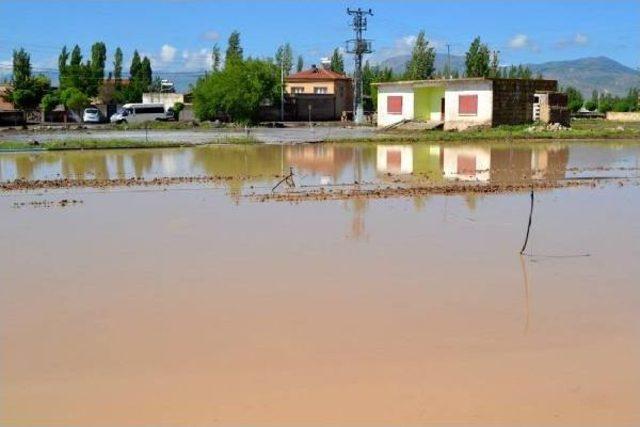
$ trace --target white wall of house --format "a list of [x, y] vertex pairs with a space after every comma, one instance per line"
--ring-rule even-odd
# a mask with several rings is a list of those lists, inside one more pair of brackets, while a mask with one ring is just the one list
[[[472, 81], [450, 82], [445, 91], [445, 122], [444, 127], [446, 131], [452, 129], [463, 130], [472, 126], [491, 126], [492, 122], [493, 94], [492, 85], [492, 81], [487, 80], [485, 81]], [[478, 95], [477, 115], [459, 114], [459, 97], [462, 95]]]
[[142, 102], [146, 104], [156, 104], [163, 103], [165, 110], [169, 108], [173, 108], [174, 104], [178, 102], [184, 103], [184, 94], [178, 93], [143, 93]]
[[[387, 126], [404, 120], [409, 120], [414, 118], [414, 96], [413, 87], [410, 85], [386, 85], [378, 87], [378, 98], [377, 114], [378, 126], [381, 127]], [[392, 114], [388, 113], [387, 100], [389, 96], [402, 96], [402, 110], [401, 114]]]

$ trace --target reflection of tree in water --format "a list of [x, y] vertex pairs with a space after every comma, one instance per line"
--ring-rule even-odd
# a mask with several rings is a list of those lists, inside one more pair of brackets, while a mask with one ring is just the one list
[[224, 145], [222, 146], [204, 146], [193, 149], [193, 165], [201, 169], [204, 174], [211, 176], [230, 177], [234, 178], [225, 182], [231, 196], [238, 201], [244, 185], [268, 184], [274, 181], [276, 176], [280, 176], [287, 167], [284, 162], [284, 146], [268, 145]]
[[89, 177], [104, 178], [109, 178], [107, 159], [105, 152], [93, 151], [69, 151], [62, 154], [61, 172], [64, 177], [73, 178], [85, 178]]
[[3, 177], [0, 170], [0, 178], [5, 179], [19, 178], [26, 179], [36, 179], [36, 170], [44, 166], [46, 166], [59, 163], [60, 159], [59, 155], [56, 153], [51, 153], [41, 152], [39, 153], [13, 153], [3, 155], [3, 160], [1, 163], [14, 164], [15, 170], [15, 177], [5, 176]]

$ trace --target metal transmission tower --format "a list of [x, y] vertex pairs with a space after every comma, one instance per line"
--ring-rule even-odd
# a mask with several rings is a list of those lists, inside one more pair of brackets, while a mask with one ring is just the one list
[[372, 44], [371, 40], [364, 39], [363, 34], [367, 29], [367, 15], [374, 16], [371, 9], [366, 11], [359, 8], [356, 11], [349, 8], [347, 10], [348, 15], [353, 16], [352, 24], [351, 25], [355, 33], [355, 39], [347, 40], [347, 52], [355, 55], [354, 86], [354, 119], [355, 123], [362, 123], [364, 115], [363, 110], [363, 102], [362, 97], [363, 93], [362, 70], [362, 59], [364, 54], [372, 53]]

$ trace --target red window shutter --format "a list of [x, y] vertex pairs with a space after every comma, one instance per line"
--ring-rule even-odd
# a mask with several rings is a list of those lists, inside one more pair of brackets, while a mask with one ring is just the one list
[[387, 113], [390, 114], [402, 114], [402, 109], [403, 97], [401, 96], [388, 96], [387, 99]]
[[478, 95], [459, 95], [459, 114], [468, 115], [477, 115], [478, 103]]

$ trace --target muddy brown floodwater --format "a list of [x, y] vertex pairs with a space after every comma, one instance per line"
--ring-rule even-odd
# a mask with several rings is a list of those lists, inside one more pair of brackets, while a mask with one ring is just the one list
[[[638, 168], [640, 146], [572, 145], [539, 146], [441, 146], [335, 145], [197, 147], [188, 149], [20, 154], [0, 154], [0, 180], [115, 179], [230, 175], [229, 180], [141, 188], [121, 186], [0, 191], [0, 426], [415, 426], [452, 424], [464, 426], [633, 426], [640, 425], [640, 192]], [[595, 177], [595, 185], [537, 189], [528, 255], [519, 257], [529, 211], [527, 192], [399, 195], [390, 198], [258, 203], [246, 194], [269, 191], [291, 165], [297, 173], [296, 188], [365, 183], [373, 185], [429, 183], [523, 184]]]

